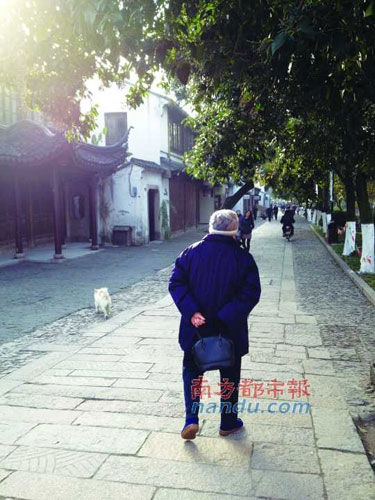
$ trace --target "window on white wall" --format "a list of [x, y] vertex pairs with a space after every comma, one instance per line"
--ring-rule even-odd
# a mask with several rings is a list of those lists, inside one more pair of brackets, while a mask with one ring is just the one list
[[178, 108], [174, 107], [168, 107], [168, 127], [169, 145], [169, 149], [173, 152], [180, 154], [190, 150], [194, 143], [194, 135], [192, 130], [188, 127], [182, 123], [186, 115], [179, 110]]
[[127, 129], [127, 114], [123, 112], [115, 112], [111, 113], [105, 113], [105, 126], [107, 130], [106, 139], [106, 145], [111, 145], [119, 142], [124, 135]]
[[182, 153], [183, 151], [182, 137], [181, 130], [181, 124], [179, 124], [175, 122], [170, 121], [169, 124], [169, 139], [170, 149], [175, 152]]

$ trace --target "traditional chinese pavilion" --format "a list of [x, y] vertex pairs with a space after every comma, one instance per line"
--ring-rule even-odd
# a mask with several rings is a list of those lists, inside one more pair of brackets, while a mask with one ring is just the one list
[[68, 142], [64, 135], [32, 121], [24, 120], [8, 127], [0, 126], [0, 246], [9, 245], [15, 237], [16, 258], [22, 257], [24, 245], [33, 246], [36, 242], [54, 240], [55, 249], [54, 258], [59, 259], [63, 258], [62, 248], [66, 241], [91, 241], [91, 249], [98, 249], [98, 185], [102, 179], [112, 174], [125, 164], [128, 155], [127, 148], [127, 135], [114, 145], [104, 147], [74, 142]]

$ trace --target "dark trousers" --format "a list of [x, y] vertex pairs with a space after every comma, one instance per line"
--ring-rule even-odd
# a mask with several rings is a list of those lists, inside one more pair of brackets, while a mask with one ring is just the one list
[[[235, 365], [230, 368], [220, 370], [220, 378], [222, 384], [228, 384], [233, 383], [234, 390], [229, 397], [230, 392], [222, 392], [221, 401], [224, 405], [221, 414], [221, 423], [220, 427], [225, 430], [233, 428], [237, 418], [237, 413], [232, 410], [234, 404], [238, 402], [238, 385], [240, 380], [241, 364], [241, 357], [236, 356]], [[191, 351], [185, 351], [183, 361], [183, 377], [184, 391], [186, 418], [199, 418], [199, 405], [200, 399], [199, 395], [192, 397], [192, 389], [193, 380], [199, 379], [203, 374], [196, 365], [192, 356]], [[214, 392], [220, 392], [225, 386], [215, 385], [210, 387], [212, 397]], [[225, 412], [229, 407], [232, 411]], [[228, 382], [223, 380], [228, 378]], [[197, 403], [194, 408], [193, 403]], [[204, 394], [204, 388], [201, 393]]]
[[250, 250], [250, 241], [252, 241], [248, 238], [242, 238], [242, 245], [245, 250], [246, 248], [249, 253]]

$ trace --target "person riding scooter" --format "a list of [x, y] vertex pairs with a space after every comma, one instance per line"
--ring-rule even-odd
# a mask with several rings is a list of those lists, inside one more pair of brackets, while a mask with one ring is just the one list
[[295, 235], [294, 234], [294, 228], [293, 224], [295, 223], [294, 214], [293, 210], [291, 210], [289, 205], [287, 205], [286, 208], [285, 212], [282, 217], [280, 221], [283, 225], [282, 227], [283, 235], [284, 238], [285, 234], [285, 228], [288, 226], [292, 227], [291, 228], [291, 236]]

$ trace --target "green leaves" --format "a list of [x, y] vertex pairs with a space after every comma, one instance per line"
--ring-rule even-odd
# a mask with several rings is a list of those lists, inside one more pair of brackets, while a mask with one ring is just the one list
[[273, 56], [276, 52], [278, 50], [284, 45], [288, 38], [288, 36], [286, 32], [285, 31], [281, 31], [275, 38], [271, 44], [271, 53]]
[[[373, 144], [374, 130], [375, 32], [373, 25], [375, 1], [349, 2], [258, 0], [123, 0], [32, 0], [25, 5], [24, 0], [11, 0], [11, 15], [7, 12], [0, 20], [0, 80], [9, 82], [22, 80], [32, 103], [65, 128], [74, 127], [85, 138], [95, 121], [95, 115], [83, 120], [79, 119], [79, 101], [86, 95], [85, 82], [97, 74], [105, 85], [120, 83], [132, 72], [137, 71], [139, 81], [127, 96], [129, 105], [136, 107], [142, 102], [150, 87], [155, 73], [164, 70], [170, 83], [195, 111], [193, 123], [197, 136], [196, 144], [186, 160], [193, 174], [218, 182], [229, 178], [246, 180], [253, 175], [255, 167], [264, 164], [271, 149], [280, 167], [280, 180], [296, 189], [310, 190], [310, 177], [325, 170], [331, 162], [349, 158], [352, 164], [363, 164], [375, 155]], [[1, 50], [2, 46], [13, 50]]]
[[310, 23], [307, 19], [305, 19], [303, 20], [297, 24], [297, 28], [299, 32], [300, 32], [307, 36], [308, 38], [313, 39], [316, 37], [316, 34], [313, 28]]
[[371, 0], [365, 12], [364, 16], [366, 17], [370, 17], [375, 15], [375, 1], [373, 0]]

